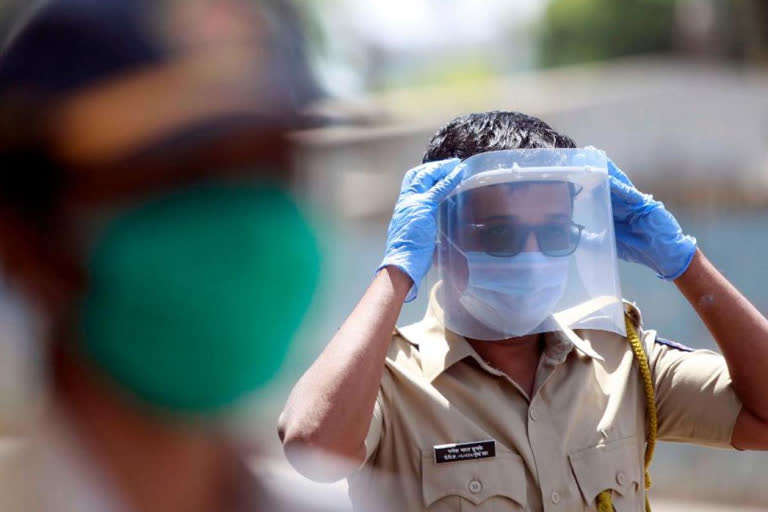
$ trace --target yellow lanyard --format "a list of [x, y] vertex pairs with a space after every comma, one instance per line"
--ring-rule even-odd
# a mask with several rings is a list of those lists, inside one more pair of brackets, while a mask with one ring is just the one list
[[[625, 315], [625, 321], [627, 336], [639, 368], [640, 373], [643, 380], [646, 402], [648, 421], [648, 436], [645, 450], [644, 463], [644, 477], [646, 493], [645, 500], [645, 506], [646, 512], [651, 512], [647, 491], [651, 486], [651, 480], [649, 470], [655, 447], [657, 435], [657, 412], [653, 381], [647, 356], [631, 319]], [[610, 489], [597, 494], [597, 512], [614, 512]]]

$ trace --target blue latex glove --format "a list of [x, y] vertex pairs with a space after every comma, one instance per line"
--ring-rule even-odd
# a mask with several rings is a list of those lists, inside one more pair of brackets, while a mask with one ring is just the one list
[[683, 234], [679, 224], [671, 213], [665, 209], [664, 205], [652, 197], [637, 190], [627, 176], [609, 160], [608, 165], [611, 195], [618, 256], [625, 261], [640, 263], [654, 270], [661, 279], [674, 280], [686, 271], [696, 251], [696, 238]]
[[412, 279], [413, 284], [405, 300], [410, 301], [416, 298], [419, 285], [431, 266], [436, 239], [438, 203], [461, 182], [462, 168], [459, 159], [450, 159], [423, 164], [408, 171], [403, 180], [400, 192], [389, 227], [384, 259], [376, 272], [387, 266], [394, 266], [406, 273]]

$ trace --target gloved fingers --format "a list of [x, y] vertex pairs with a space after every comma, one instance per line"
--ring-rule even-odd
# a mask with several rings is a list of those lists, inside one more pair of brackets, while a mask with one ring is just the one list
[[609, 177], [611, 197], [614, 203], [614, 210], [617, 206], [616, 201], [632, 206], [644, 203], [646, 196], [641, 193], [633, 186], [622, 181], [618, 178], [613, 176]]
[[608, 166], [609, 176], [616, 178], [619, 181], [630, 187], [634, 188], [633, 184], [626, 174], [620, 169], [608, 158]]
[[426, 192], [447, 175], [459, 164], [460, 159], [453, 159], [443, 160], [434, 162], [430, 162], [418, 167], [418, 171], [413, 176], [406, 190], [419, 193]]
[[415, 177], [418, 173], [424, 169], [425, 165], [421, 165], [414, 167], [407, 171], [403, 178], [400, 191], [401, 193], [405, 192], [409, 188]]
[[448, 194], [456, 188], [461, 181], [463, 177], [465, 166], [453, 164], [451, 167], [453, 169], [430, 190], [430, 194], [434, 203], [438, 203], [444, 199]]

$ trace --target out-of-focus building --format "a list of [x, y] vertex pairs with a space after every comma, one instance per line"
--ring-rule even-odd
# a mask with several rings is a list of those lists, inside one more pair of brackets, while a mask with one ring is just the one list
[[712, 206], [760, 207], [768, 205], [768, 70], [738, 70], [725, 65], [666, 59], [633, 58], [616, 61], [520, 73], [482, 84], [480, 88], [431, 87], [376, 94], [357, 104], [338, 104], [332, 107], [360, 120], [356, 126], [333, 127], [301, 133], [300, 182], [319, 202], [345, 216], [388, 217], [403, 171], [420, 161], [427, 140], [441, 124], [462, 113], [500, 109], [517, 110], [542, 117], [555, 128], [572, 136], [578, 145], [595, 145], [607, 151], [619, 166], [627, 170], [637, 184], [669, 202], [693, 207]]

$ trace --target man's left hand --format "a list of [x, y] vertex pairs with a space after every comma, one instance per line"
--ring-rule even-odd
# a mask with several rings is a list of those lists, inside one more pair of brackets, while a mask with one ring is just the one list
[[674, 280], [683, 274], [688, 268], [696, 251], [696, 239], [683, 233], [679, 224], [672, 214], [658, 201], [651, 196], [638, 191], [626, 175], [609, 160], [608, 164], [611, 196], [618, 256], [625, 261], [640, 263], [654, 270], [660, 278]]

